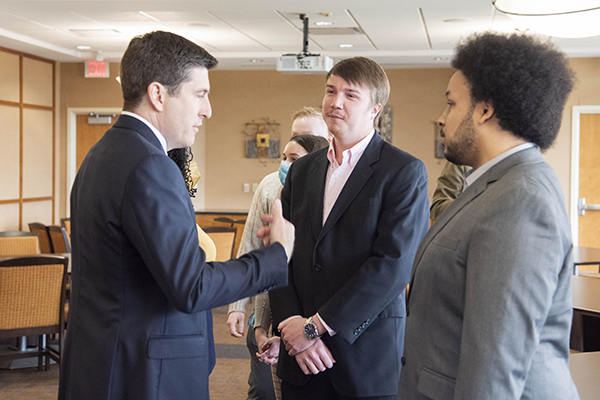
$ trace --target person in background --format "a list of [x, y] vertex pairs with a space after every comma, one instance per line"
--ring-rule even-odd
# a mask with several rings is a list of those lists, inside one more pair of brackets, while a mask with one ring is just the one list
[[210, 89], [208, 72], [218, 61], [196, 43], [169, 32], [156, 31], [132, 38], [120, 63], [121, 87], [124, 101], [123, 112], [116, 122], [89, 151], [79, 169], [71, 193], [72, 285], [69, 319], [61, 365], [58, 399], [62, 400], [157, 399], [183, 400], [209, 398], [208, 377], [215, 364], [214, 342], [210, 309], [287, 283], [288, 262], [293, 250], [294, 227], [281, 216], [281, 206], [277, 199], [272, 208], [273, 214], [262, 216], [266, 225], [260, 233], [267, 246], [239, 259], [223, 263], [206, 263], [206, 254], [199, 244], [192, 203], [180, 170], [166, 155], [170, 149], [192, 147], [199, 127], [212, 113], [208, 96]]
[[285, 215], [295, 222], [296, 232], [295, 252], [290, 263], [289, 286], [269, 291], [274, 328], [280, 331], [282, 343], [276, 373], [282, 380], [283, 400], [301, 400], [364, 399], [379, 400], [395, 398], [401, 366], [406, 309], [404, 299], [417, 246], [427, 229], [429, 220], [427, 173], [424, 164], [416, 158], [384, 141], [374, 128], [380, 112], [387, 102], [390, 86], [384, 70], [372, 60], [361, 56], [340, 61], [327, 73], [323, 106], [323, 116], [333, 137], [329, 147], [307, 155], [293, 163], [287, 175], [281, 197]]
[[[189, 193], [190, 197], [195, 197], [196, 190], [196, 185], [201, 176], [197, 164], [193, 159], [193, 154], [190, 148], [180, 148], [176, 149], [173, 149], [167, 152], [168, 156], [173, 160], [180, 170], [184, 179], [187, 188]], [[216, 246], [210, 237], [196, 224], [198, 234], [199, 244], [206, 254], [206, 262], [216, 261]]]
[[468, 166], [460, 166], [447, 161], [437, 181], [437, 186], [434, 192], [430, 209], [430, 217], [433, 223], [439, 216], [451, 203], [455, 199], [462, 193], [464, 185], [464, 177], [472, 168]]
[[[255, 298], [255, 315], [253, 327], [258, 349], [256, 356], [262, 362], [271, 365], [271, 369], [276, 398], [279, 400], [283, 397], [281, 395], [280, 380], [276, 375], [276, 365], [279, 354], [280, 337], [276, 336], [269, 338], [269, 334], [271, 326], [271, 312], [268, 292], [259, 294]], [[283, 186], [285, 181], [289, 167], [296, 160], [306, 155], [328, 146], [329, 142], [323, 136], [305, 135], [293, 136], [284, 149], [283, 154], [283, 159], [279, 171], [279, 178]], [[280, 196], [281, 189], [278, 196]]]
[[[248, 252], [263, 247], [262, 241], [256, 234], [263, 225], [260, 218], [262, 214], [269, 214], [273, 200], [279, 197], [282, 187], [279, 170], [263, 177], [254, 194], [245, 225], [237, 256], [239, 257]], [[275, 400], [270, 367], [258, 361], [256, 354], [260, 352], [256, 342], [254, 329], [248, 329], [246, 337], [246, 342], [251, 359], [251, 368], [248, 381], [249, 386], [248, 393], [248, 400]], [[322, 117], [320, 110], [310, 107], [304, 107], [293, 114], [292, 119], [292, 136], [303, 135], [315, 135], [327, 138], [329, 134], [327, 127]], [[238, 338], [243, 337], [245, 323], [245, 307], [249, 298], [245, 298], [229, 305], [227, 324], [231, 335]], [[254, 327], [254, 312], [248, 320], [249, 328]], [[279, 169], [285, 169], [285, 162], [284, 167]]]
[[413, 268], [407, 304], [406, 342], [398, 392], [398, 400], [455, 399], [572, 400], [580, 398], [570, 375], [568, 362], [572, 306], [572, 240], [562, 190], [554, 172], [540, 154], [552, 145], [559, 131], [565, 104], [575, 81], [567, 56], [549, 42], [529, 35], [483, 32], [472, 35], [458, 45], [451, 64], [457, 70], [450, 80], [446, 92], [447, 106], [438, 120], [446, 158], [454, 164], [471, 166], [474, 170], [465, 180], [465, 189], [438, 218], [420, 244]]

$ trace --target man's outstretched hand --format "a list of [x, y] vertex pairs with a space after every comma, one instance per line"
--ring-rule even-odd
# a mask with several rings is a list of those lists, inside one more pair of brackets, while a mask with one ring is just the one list
[[274, 199], [271, 209], [271, 214], [265, 214], [261, 216], [261, 220], [265, 225], [257, 233], [258, 237], [262, 237], [264, 245], [267, 245], [278, 242], [284, 247], [289, 262], [291, 258], [293, 250], [295, 235], [295, 228], [291, 223], [283, 218], [281, 201], [278, 199]]

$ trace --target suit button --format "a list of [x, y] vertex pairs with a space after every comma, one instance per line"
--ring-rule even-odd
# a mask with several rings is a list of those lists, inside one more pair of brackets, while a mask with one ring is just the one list
[[355, 330], [353, 333], [355, 336], [358, 335], [358, 330]]
[[371, 323], [370, 322], [370, 319], [368, 319], [364, 322], [367, 324]]
[[323, 268], [318, 264], [317, 263], [314, 267], [314, 269], [317, 273], [318, 272]]
[[406, 360], [405, 357], [402, 357], [401, 360], [401, 364], [404, 366], [406, 364]]

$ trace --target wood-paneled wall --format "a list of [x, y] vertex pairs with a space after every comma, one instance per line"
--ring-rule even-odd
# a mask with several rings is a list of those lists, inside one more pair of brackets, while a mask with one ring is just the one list
[[54, 223], [55, 193], [55, 84], [55, 62], [8, 49], [0, 48], [0, 231], [9, 230], [27, 230], [28, 222]]

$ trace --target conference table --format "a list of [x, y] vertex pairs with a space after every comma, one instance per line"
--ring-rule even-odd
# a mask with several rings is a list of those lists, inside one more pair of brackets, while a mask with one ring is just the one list
[[599, 398], [600, 386], [598, 378], [598, 372], [600, 369], [600, 352], [591, 352], [589, 353], [571, 354], [569, 358], [569, 367], [572, 378], [579, 393], [581, 400], [595, 400]]
[[571, 349], [583, 352], [590, 351], [600, 351], [600, 279], [591, 277], [579, 276], [572, 276], [573, 300], [573, 319], [570, 344]]
[[574, 246], [573, 249], [573, 275], [579, 275], [579, 265], [600, 265], [600, 249], [588, 247]]

